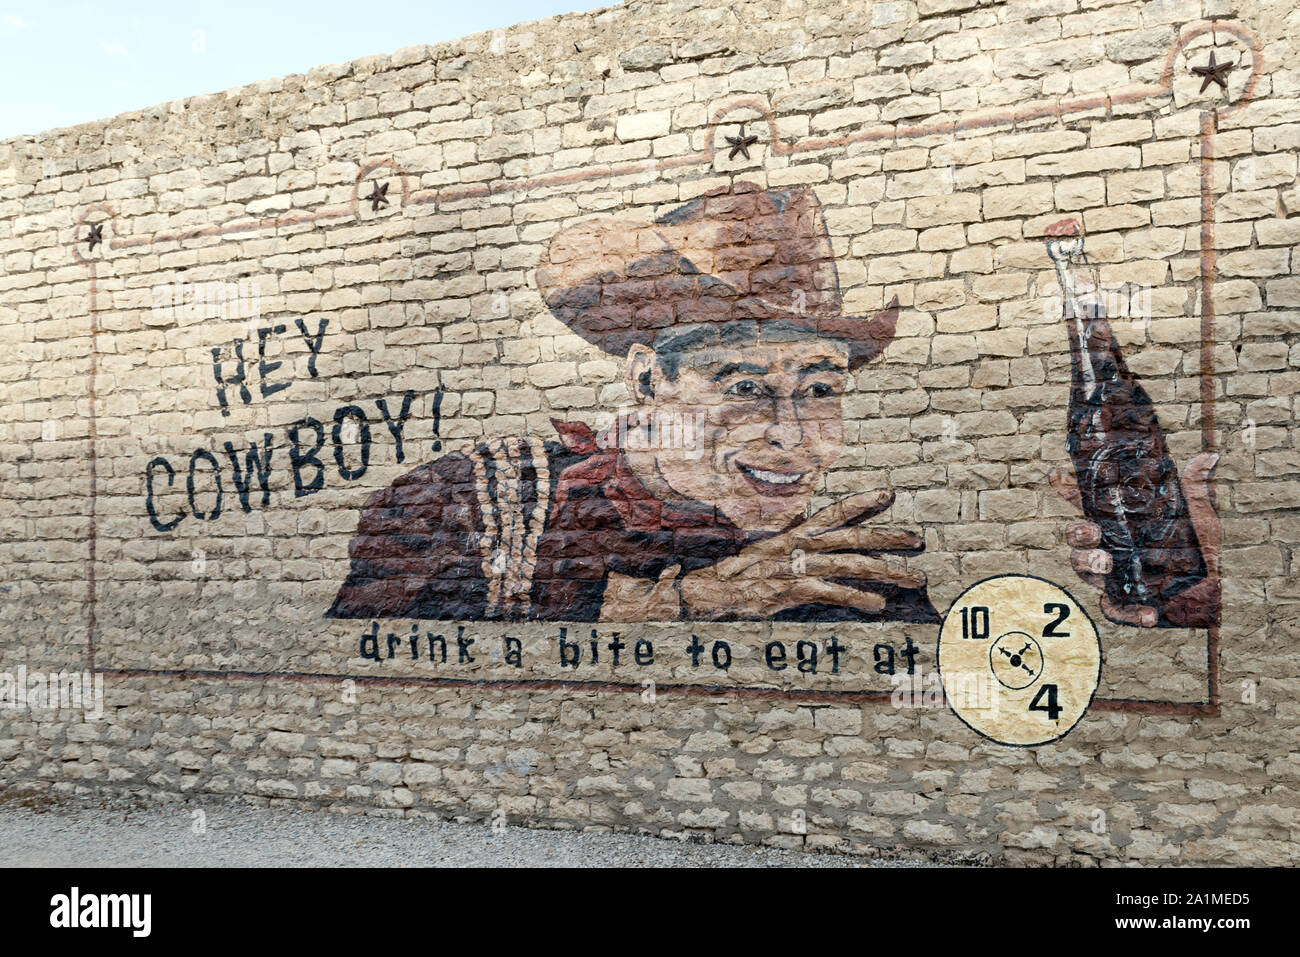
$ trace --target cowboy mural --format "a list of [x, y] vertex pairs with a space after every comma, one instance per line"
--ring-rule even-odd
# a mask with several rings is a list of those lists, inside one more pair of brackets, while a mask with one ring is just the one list
[[[873, 317], [844, 316], [831, 243], [818, 201], [810, 189], [769, 190], [744, 181], [709, 193], [646, 224], [592, 219], [558, 233], [536, 275], [549, 310], [578, 335], [624, 362], [624, 378], [634, 406], [599, 436], [582, 423], [554, 420], [555, 437], [502, 437], [450, 453], [403, 476], [367, 501], [350, 549], [351, 570], [327, 615], [334, 618], [509, 619], [628, 622], [685, 620], [938, 621], [923, 575], [905, 562], [924, 547], [918, 530], [865, 521], [886, 511], [895, 498], [889, 490], [865, 490], [813, 511], [812, 499], [845, 449], [843, 397], [850, 374], [880, 355], [894, 337], [899, 301]], [[1085, 580], [1099, 584], [1108, 558], [1095, 525], [1083, 521], [1068, 529], [1074, 567]], [[1071, 500], [1068, 478], [1053, 473], [1053, 485]]]
[[937, 620], [921, 573], [906, 568], [900, 557], [923, 546], [919, 531], [864, 523], [894, 501], [890, 491], [865, 491], [810, 514], [810, 501], [844, 449], [843, 393], [850, 372], [879, 355], [893, 337], [898, 304], [871, 319], [842, 316], [836, 267], [820, 206], [811, 190], [768, 191], [742, 182], [694, 200], [648, 224], [588, 220], [555, 236], [537, 280], [550, 311], [583, 338], [625, 361], [625, 379], [635, 407], [599, 436], [582, 423], [557, 421], [553, 440], [524, 437], [485, 442], [419, 467], [368, 500], [350, 548], [352, 569], [329, 612], [330, 617], [403, 617], [445, 619], [674, 620], [682, 619]]

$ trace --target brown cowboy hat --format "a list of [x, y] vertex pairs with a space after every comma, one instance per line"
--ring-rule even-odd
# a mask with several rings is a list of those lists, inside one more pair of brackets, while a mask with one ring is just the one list
[[820, 204], [812, 189], [765, 190], [753, 183], [741, 182], [709, 192], [647, 224], [591, 219], [557, 233], [537, 274], [540, 291], [553, 314], [581, 336], [611, 354], [625, 356], [634, 343], [651, 345], [662, 330], [706, 323], [742, 320], [775, 321], [848, 342], [852, 369], [877, 356], [894, 336], [898, 312], [897, 296], [885, 310], [868, 319], [843, 316], [837, 269]]

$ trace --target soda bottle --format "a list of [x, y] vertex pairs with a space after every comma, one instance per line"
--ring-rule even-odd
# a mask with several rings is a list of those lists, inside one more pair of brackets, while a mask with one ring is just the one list
[[1170, 458], [1151, 398], [1125, 363], [1099, 300], [1082, 298], [1071, 261], [1083, 257], [1083, 241], [1076, 222], [1069, 219], [1049, 229], [1048, 251], [1060, 279], [1070, 346], [1072, 377], [1067, 423], [1067, 446], [1074, 468], [1086, 518], [1101, 528], [1101, 546], [1114, 560], [1104, 586], [1108, 597], [1116, 606], [1147, 606], [1156, 609], [1164, 623], [1164, 608], [1171, 598], [1206, 578], [1207, 571], [1176, 468]]

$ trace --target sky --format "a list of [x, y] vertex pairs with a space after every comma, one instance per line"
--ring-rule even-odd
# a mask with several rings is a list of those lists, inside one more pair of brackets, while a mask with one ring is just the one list
[[338, 0], [245, 0], [164, 2], [27, 0], [23, 2], [0, 1], [0, 140], [103, 118], [184, 97], [215, 92], [332, 63], [392, 52], [406, 46], [435, 43], [567, 12], [613, 5], [615, 0], [399, 0], [360, 4]]

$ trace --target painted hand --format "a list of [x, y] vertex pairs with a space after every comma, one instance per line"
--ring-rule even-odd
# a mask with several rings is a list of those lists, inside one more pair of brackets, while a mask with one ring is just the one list
[[600, 614], [601, 622], [674, 621], [682, 619], [682, 601], [677, 579], [682, 566], [675, 564], [665, 568], [656, 581], [612, 572], [608, 573]]
[[[1206, 579], [1176, 595], [1163, 610], [1166, 620], [1172, 624], [1187, 627], [1208, 627], [1218, 623], [1220, 591], [1220, 571], [1219, 556], [1222, 539], [1222, 526], [1210, 494], [1210, 478], [1219, 458], [1218, 452], [1203, 452], [1192, 458], [1183, 473], [1182, 486], [1190, 518], [1199, 542], [1207, 571]], [[1153, 628], [1160, 620], [1161, 609], [1140, 605], [1118, 606], [1110, 601], [1104, 590], [1106, 576], [1112, 569], [1112, 556], [1100, 547], [1102, 533], [1099, 526], [1089, 521], [1076, 521], [1067, 526], [1066, 539], [1071, 548], [1071, 565], [1080, 578], [1089, 584], [1102, 589], [1101, 606], [1106, 618], [1119, 623]], [[1049, 482], [1060, 496], [1082, 511], [1082, 500], [1074, 470], [1068, 467], [1054, 467], [1049, 474]]]
[[[810, 604], [824, 604], [878, 614], [885, 606], [885, 598], [870, 586], [882, 583], [909, 589], [925, 588], [925, 574], [908, 568], [899, 560], [869, 553], [896, 550], [915, 550], [924, 546], [918, 532], [885, 526], [861, 527], [858, 523], [889, 508], [895, 498], [892, 491], [873, 491], [856, 494], [822, 509], [788, 530], [756, 543], [714, 565], [688, 573], [678, 581], [684, 614], [692, 619], [766, 619], [788, 609]], [[852, 580], [864, 586], [843, 584], [842, 580]]]

